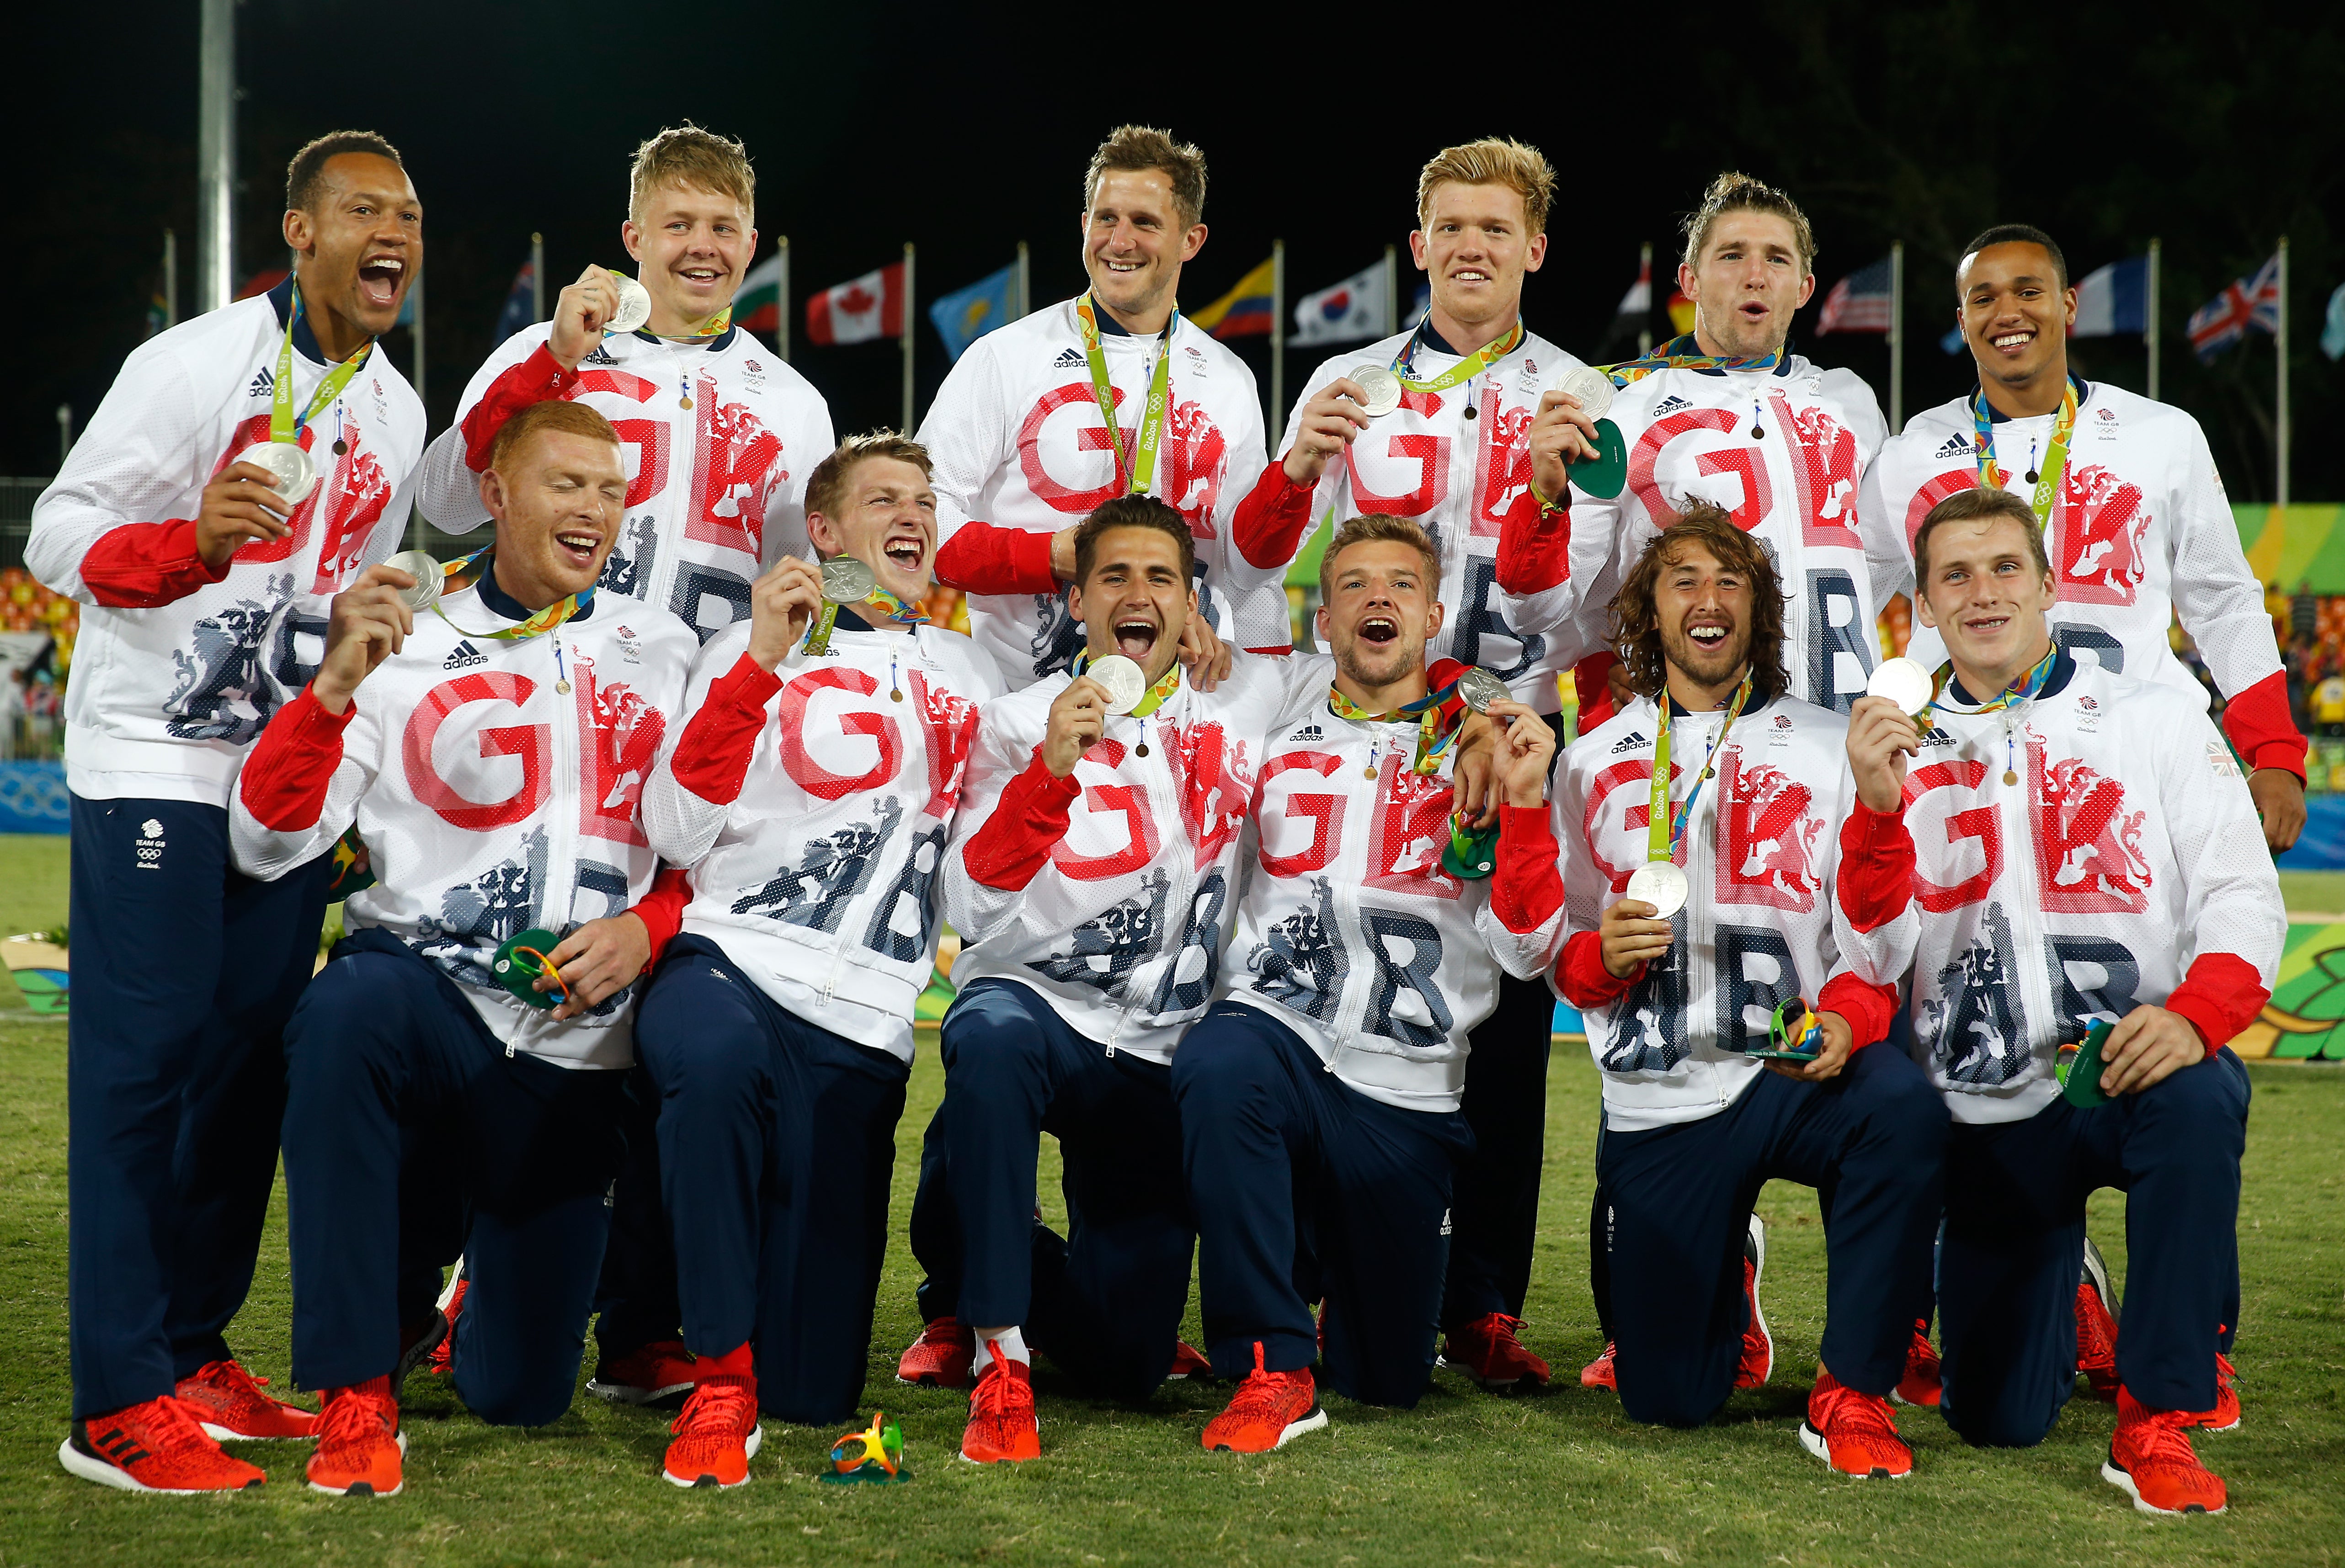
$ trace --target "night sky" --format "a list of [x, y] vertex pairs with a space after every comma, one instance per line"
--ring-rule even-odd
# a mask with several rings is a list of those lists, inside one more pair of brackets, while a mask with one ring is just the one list
[[[1335, 282], [1407, 238], [1416, 168], [1442, 143], [1497, 132], [1539, 145], [1565, 174], [1547, 263], [1526, 291], [1529, 324], [1585, 359], [1625, 357], [1613, 316], [1646, 239], [1672, 258], [1680, 217], [1720, 168], [1740, 167], [1788, 188], [1818, 230], [1818, 291], [1793, 334], [1801, 352], [1863, 373], [1887, 405], [1887, 349], [1879, 337], [1813, 336], [1823, 292], [1902, 238], [1908, 247], [1907, 415], [1967, 389], [1970, 360], [1941, 354], [1959, 247], [1989, 222], [2033, 221], [2062, 240], [2076, 275], [2165, 241], [2163, 397], [2200, 418], [2234, 499], [2271, 499], [2274, 346], [2263, 336], [2201, 368], [2182, 330], [2189, 311], [2291, 237], [2296, 500], [2345, 501], [2345, 367], [2319, 352], [2322, 308], [2345, 274], [2344, 34], [2336, 7], [1785, 5], [1640, 9], [1632, 27], [1574, 21], [1571, 6], [1432, 9], [1481, 35], [1449, 41], [1367, 24], [1370, 8], [1119, 9], [425, 4], [367, 6], [252, 0], [239, 7], [239, 271], [279, 266], [283, 165], [303, 139], [343, 126], [378, 129], [401, 149], [426, 209], [430, 408], [436, 432], [487, 349], [501, 300], [540, 229], [553, 292], [589, 260], [621, 266], [627, 158], [641, 137], [685, 117], [744, 138], [758, 171], [761, 255], [791, 238], [797, 365], [826, 394], [841, 431], [896, 421], [900, 359], [894, 342], [822, 350], [803, 345], [803, 298], [919, 248], [921, 408], [949, 367], [924, 304], [1004, 263], [1029, 240], [1038, 303], [1077, 291], [1081, 167], [1105, 130], [1128, 118], [1163, 126], [1203, 147], [1210, 163], [1206, 248], [1183, 275], [1183, 306], [1202, 308], [1285, 239], [1290, 297]], [[0, 473], [52, 473], [58, 402], [85, 419], [144, 329], [167, 225], [180, 232], [182, 311], [194, 303], [197, 5], [43, 5], [18, 20], [7, 116], [17, 196], [6, 272], [25, 352], [9, 379]], [[2145, 389], [2138, 339], [2074, 344], [2084, 373]], [[1288, 400], [1320, 354], [1289, 351]], [[1238, 346], [1267, 387], [1266, 339]], [[403, 369], [412, 351], [403, 330], [387, 341]]]

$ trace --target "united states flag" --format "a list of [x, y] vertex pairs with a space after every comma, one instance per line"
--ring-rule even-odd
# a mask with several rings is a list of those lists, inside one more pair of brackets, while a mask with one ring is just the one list
[[2235, 280], [2191, 316], [2187, 328], [2194, 349], [2202, 361], [2209, 362], [2225, 349], [2242, 340], [2249, 326], [2277, 336], [2279, 305], [2279, 255], [2275, 253], [2250, 279]]
[[1817, 329], [1819, 336], [1834, 332], [1886, 333], [1892, 329], [1892, 259], [1885, 257], [1875, 263], [1840, 279], [1826, 295]]

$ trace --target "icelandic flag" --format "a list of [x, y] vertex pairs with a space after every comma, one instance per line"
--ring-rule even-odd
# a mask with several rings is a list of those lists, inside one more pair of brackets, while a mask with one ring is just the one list
[[494, 341], [501, 343], [519, 330], [533, 323], [535, 286], [533, 264], [526, 260], [517, 272], [500, 312], [495, 329]]
[[2187, 328], [2193, 348], [2202, 361], [2210, 363], [2219, 352], [2243, 340], [2248, 329], [2251, 326], [2271, 335], [2277, 335], [2279, 309], [2279, 258], [2276, 252], [2251, 279], [2237, 279], [2192, 315]]
[[784, 268], [783, 253], [779, 251], [751, 269], [746, 276], [733, 303], [733, 324], [754, 333], [772, 334], [781, 326], [781, 288]]
[[1017, 268], [1014, 262], [958, 291], [939, 298], [929, 306], [929, 316], [951, 359], [957, 360], [974, 339], [1009, 322], [1013, 309]]
[[2146, 255], [2103, 266], [2076, 284], [2076, 319], [2068, 334], [2076, 338], [2143, 335], [2147, 324], [2148, 258]]
[[1892, 258], [1885, 258], [1837, 281], [1827, 295], [1816, 330], [1819, 336], [1834, 332], [1888, 333], [1892, 323]]
[[1304, 346], [1381, 338], [1395, 330], [1389, 317], [1391, 270], [1388, 258], [1383, 258], [1335, 286], [1304, 297], [1294, 309], [1295, 332], [1289, 339], [1290, 346]]
[[1275, 328], [1273, 307], [1275, 284], [1275, 257], [1267, 258], [1246, 274], [1228, 293], [1190, 318], [1193, 323], [1217, 339], [1271, 334]]
[[816, 345], [829, 346], [900, 337], [903, 333], [903, 263], [898, 261], [812, 296], [807, 301], [806, 319], [807, 339]]

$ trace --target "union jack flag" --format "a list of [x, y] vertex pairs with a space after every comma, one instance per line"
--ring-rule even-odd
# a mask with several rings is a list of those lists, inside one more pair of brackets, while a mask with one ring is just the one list
[[2275, 337], [2278, 333], [2279, 304], [2279, 258], [2276, 252], [2250, 279], [2235, 280], [2191, 316], [2187, 328], [2194, 349], [2202, 361], [2210, 362], [2223, 350], [2242, 340], [2250, 326]]

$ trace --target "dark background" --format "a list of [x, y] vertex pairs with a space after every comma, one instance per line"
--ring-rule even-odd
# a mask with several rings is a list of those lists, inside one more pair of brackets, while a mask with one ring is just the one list
[[[2240, 4], [2101, 7], [1821, 3], [1725, 8], [1427, 7], [1425, 16], [1466, 36], [1328, 9], [1045, 9], [421, 3], [400, 6], [249, 0], [239, 7], [239, 275], [281, 266], [282, 168], [296, 146], [330, 127], [377, 128], [402, 150], [427, 212], [428, 403], [436, 431], [486, 351], [502, 299], [541, 229], [552, 294], [589, 260], [621, 265], [627, 158], [641, 137], [685, 116], [746, 139], [759, 174], [761, 255], [786, 231], [793, 250], [794, 361], [826, 394], [841, 431], [897, 421], [900, 358], [893, 341], [824, 350], [803, 343], [804, 298], [919, 247], [921, 409], [949, 367], [925, 304], [996, 268], [1028, 239], [1038, 304], [1078, 290], [1081, 168], [1105, 130], [1126, 118], [1166, 126], [1208, 153], [1210, 241], [1183, 276], [1183, 304], [1206, 305], [1284, 238], [1291, 298], [1335, 281], [1407, 238], [1416, 168], [1440, 144], [1499, 132], [1541, 146], [1565, 176], [1546, 265], [1526, 292], [1530, 325], [1585, 358], [1621, 354], [1612, 316], [1646, 239], [1657, 242], [1656, 332], [1680, 217], [1719, 169], [1738, 166], [1790, 189], [1819, 235], [1818, 290], [1793, 334], [1801, 352], [1863, 372], [1887, 403], [1887, 349], [1882, 338], [1812, 335], [1830, 284], [1907, 242], [1907, 415], [1966, 389], [1971, 362], [1942, 354], [1958, 248], [1991, 221], [2034, 221], [2061, 238], [2076, 276], [2164, 238], [2162, 395], [2201, 419], [2234, 499], [2271, 499], [2274, 344], [2260, 334], [2202, 368], [2182, 331], [2189, 312], [2291, 237], [2295, 499], [2345, 501], [2345, 367], [2319, 353], [2322, 308], [2345, 274], [2340, 202], [2345, 177], [2345, 36], [2337, 8]], [[195, 304], [197, 6], [184, 3], [28, 6], [12, 28], [8, 287], [21, 350], [0, 421], [0, 473], [53, 472], [59, 401], [85, 420], [145, 328], [167, 225], [181, 235], [181, 310]], [[2138, 339], [2075, 342], [2084, 373], [2144, 390]], [[1290, 401], [1320, 353], [1288, 352]], [[1267, 340], [1237, 345], [1267, 387]]]

